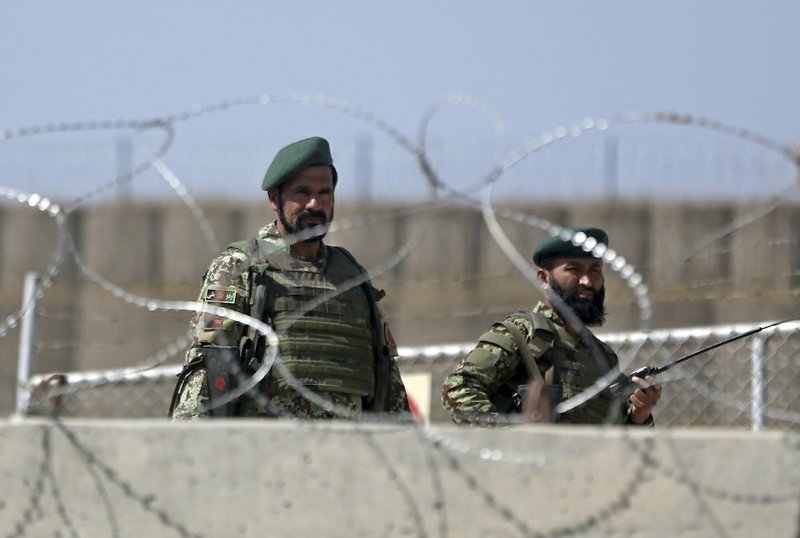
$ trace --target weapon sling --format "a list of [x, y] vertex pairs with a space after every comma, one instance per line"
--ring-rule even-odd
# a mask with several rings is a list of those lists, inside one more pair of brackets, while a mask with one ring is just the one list
[[[516, 343], [528, 371], [532, 379], [522, 402], [522, 416], [524, 422], [551, 422], [551, 401], [548, 386], [538, 367], [536, 360], [533, 356], [521, 331], [511, 320], [506, 320], [501, 323], [509, 332]], [[552, 375], [552, 369], [546, 373]]]

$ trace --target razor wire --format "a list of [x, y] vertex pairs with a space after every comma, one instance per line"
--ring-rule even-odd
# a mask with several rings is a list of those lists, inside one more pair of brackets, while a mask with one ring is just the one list
[[[791, 151], [763, 137], [702, 118], [671, 113], [642, 114], [626, 113], [613, 118], [587, 119], [568, 127], [559, 127], [534, 139], [521, 150], [510, 155], [503, 164], [488, 174], [483, 183], [487, 188], [500, 177], [501, 172], [536, 151], [568, 136], [575, 137], [594, 129], [604, 130], [615, 124], [653, 122], [684, 124], [711, 129], [763, 146], [794, 158]], [[163, 127], [172, 123], [238, 106], [257, 103], [262, 105], [283, 100], [329, 107], [362, 119], [385, 131], [403, 147], [411, 149], [411, 145], [404, 137], [371, 114], [339, 100], [318, 96], [306, 96], [294, 94], [264, 95], [254, 98], [242, 99], [194, 108], [189, 112], [161, 119], [123, 124], [110, 122], [89, 122], [85, 124], [63, 124], [53, 127], [21, 129], [6, 131], [4, 138], [13, 138], [57, 131], [118, 127], [137, 128]], [[445, 98], [431, 108], [421, 122], [418, 147], [414, 152], [418, 158], [422, 170], [433, 188], [465, 198], [464, 194], [449, 187], [437, 177], [425, 154], [425, 134], [428, 123], [437, 110], [450, 105], [466, 105], [478, 109], [490, 118], [499, 137], [504, 136], [504, 123], [490, 108], [476, 99], [459, 93]], [[589, 237], [564, 237], [600, 256], [634, 288], [639, 299], [644, 324], [649, 318], [649, 304], [646, 287], [641, 284], [641, 277], [630, 264], [603, 245], [595, 245]], [[208, 223], [176, 176], [164, 164], [156, 154], [149, 161], [191, 209], [210, 242], [215, 242]], [[529, 267], [520, 262], [507, 241], [496, 238], [518, 268], [530, 280], [536, 282]], [[537, 225], [552, 234], [560, 233], [563, 229], [535, 218], [529, 224]], [[584, 401], [600, 390], [612, 380], [601, 379], [593, 389], [581, 397]], [[481, 203], [484, 218], [490, 218], [493, 214], [486, 192]], [[487, 221], [493, 234], [503, 233], [495, 221]], [[94, 279], [82, 264], [76, 256], [82, 270]], [[174, 138], [174, 129], [168, 129], [169, 139]], [[303, 387], [297, 385], [296, 390], [304, 391]], [[112, 292], [124, 298], [124, 293]], [[148, 301], [149, 307], [155, 303]]]
[[[535, 284], [535, 275], [503, 233], [495, 217], [501, 216], [560, 237], [603, 259], [633, 291], [640, 309], [643, 328], [649, 330], [650, 293], [641, 274], [624, 257], [580, 234], [571, 234], [558, 224], [533, 216], [492, 206], [490, 194], [492, 185], [501, 179], [504, 172], [531, 155], [555, 143], [593, 131], [630, 124], [651, 122], [709, 129], [779, 153], [797, 166], [800, 160], [795, 148], [778, 144], [765, 137], [697, 116], [672, 113], [629, 113], [603, 118], [587, 118], [581, 122], [547, 131], [513, 152], [504, 150], [504, 124], [497, 114], [477, 99], [461, 94], [446, 97], [433, 106], [422, 120], [417, 144], [412, 143], [384, 120], [349, 103], [322, 95], [270, 94], [218, 102], [173, 115], [145, 121], [118, 121], [84, 122], [13, 129], [0, 133], [0, 141], [59, 132], [104, 129], [164, 129], [168, 134], [161, 148], [148, 151], [148, 158], [133, 171], [80, 196], [65, 210], [38, 195], [3, 187], [0, 194], [7, 199], [48, 213], [55, 219], [59, 241], [38, 294], [40, 298], [57, 274], [66, 247], [83, 274], [114, 298], [153, 313], [174, 311], [215, 313], [256, 329], [270, 341], [271, 350], [277, 350], [277, 337], [271, 328], [258, 320], [227, 309], [185, 301], [170, 301], [138, 295], [115, 284], [86, 264], [65, 225], [71, 212], [88, 200], [124, 181], [131, 181], [144, 170], [155, 169], [185, 203], [212, 246], [215, 238], [211, 225], [167, 161], [168, 148], [175, 136], [175, 125], [207, 114], [223, 112], [233, 107], [285, 102], [331, 108], [381, 131], [413, 157], [431, 188], [431, 201], [394, 214], [340, 221], [330, 225], [330, 230], [363, 226], [372, 221], [417, 213], [430, 215], [435, 209], [455, 205], [480, 211], [497, 244], [529, 281]], [[473, 107], [487, 115], [500, 140], [498, 161], [473, 190], [455, 189], [436, 173], [425, 148], [426, 126], [437, 110], [452, 105]], [[180, 350], [186, 340], [179, 340], [144, 362], [125, 371], [101, 372], [82, 379], [80, 374], [68, 375], [66, 387], [46, 392], [45, 397], [57, 395], [69, 398], [97, 389], [156, 382], [174, 374], [176, 369], [163, 363]], [[590, 443], [562, 454], [513, 454], [490, 447], [469, 446], [441, 434], [433, 424], [418, 428], [422, 439], [448, 454], [470, 455], [484, 461], [544, 465], [558, 455], [565, 459], [589, 448]], [[681, 378], [667, 379], [670, 384], [684, 381], [701, 398], [742, 415], [746, 414], [738, 399], [725, 398], [723, 388], [712, 389], [690, 377], [709, 374], [700, 367]], [[275, 352], [254, 376], [239, 374], [240, 392], [228, 396], [233, 398], [255, 386], [273, 366], [284, 373], [293, 388], [319, 405], [326, 405], [325, 399], [304, 387], [288, 373]], [[608, 517], [615, 511], [627, 508], [624, 495], [602, 511], [573, 526], [539, 533], [516, 521], [524, 535], [555, 536], [591, 531], [597, 520]], [[453, 346], [402, 351], [399, 363], [403, 368], [412, 354], [417, 362], [448, 360], [445, 369], [468, 350], [468, 343]], [[657, 341], [644, 332], [619, 341], [622, 370], [634, 366]], [[710, 244], [770, 212], [782, 202], [776, 198], [767, 208], [758, 210], [711, 234], [706, 243]], [[372, 270], [373, 276], [384, 273], [406, 258], [426, 233], [425, 226], [392, 257]], [[72, 431], [56, 419], [57, 426], [89, 463], [98, 461], [88, 448], [82, 446]], [[773, 377], [785, 380], [785, 368], [797, 370], [795, 348], [791, 348], [785, 363], [767, 362], [777, 370]], [[602, 380], [571, 404], [567, 401], [560, 411], [581, 403], [610, 384], [611, 378]], [[17, 534], [23, 536], [44, 488], [41, 479], [34, 490], [33, 512], [27, 512]], [[723, 379], [715, 378], [723, 387], [732, 386], [739, 397], [749, 386], [735, 376]], [[781, 349], [799, 332], [793, 324], [791, 330], [779, 328], [770, 331], [768, 339], [782, 334]], [[0, 324], [0, 338], [15, 326], [26, 304]], [[153, 512], [181, 535], [192, 535], [182, 524], [171, 520], [164, 511]], [[771, 419], [799, 423], [798, 414], [788, 409], [770, 414]], [[151, 501], [122, 485], [129, 497], [150, 511]], [[77, 534], [68, 515], [60, 503], [57, 510], [70, 534]], [[649, 350], [651, 358], [664, 358], [666, 339], [657, 348]], [[792, 491], [783, 496], [768, 497], [768, 503], [797, 498], [799, 493]], [[705, 494], [736, 497], [733, 493], [705, 486]], [[100, 466], [99, 470], [110, 480], [116, 476], [111, 468]], [[696, 403], [688, 402], [675, 416], [691, 412]], [[476, 490], [488, 505], [498, 507], [491, 496]], [[687, 475], [679, 468], [673, 475], [685, 483]], [[633, 490], [644, 478], [635, 472]], [[642, 460], [651, 466], [654, 462], [643, 452]], [[745, 497], [743, 502], [756, 502], [764, 498]], [[337, 415], [347, 416], [347, 410], [333, 409]], [[57, 486], [53, 480], [52, 494], [58, 500]], [[418, 522], [417, 535], [427, 535]], [[288, 241], [303, 240], [303, 232]], [[42, 379], [33, 378], [29, 388]], [[706, 339], [715, 332], [707, 329]], [[384, 464], [388, 460], [376, 452]], [[664, 465], [660, 468], [674, 470], [672, 466]], [[48, 467], [42, 467], [43, 479]]]

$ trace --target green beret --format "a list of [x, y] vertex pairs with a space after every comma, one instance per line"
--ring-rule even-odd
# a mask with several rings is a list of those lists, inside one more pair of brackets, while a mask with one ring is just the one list
[[583, 232], [586, 236], [594, 238], [598, 243], [602, 243], [608, 246], [609, 242], [607, 233], [601, 229], [592, 227], [580, 227], [576, 228], [568, 228], [560, 235], [549, 237], [539, 243], [533, 250], [532, 259], [536, 266], [542, 267], [545, 260], [558, 257], [593, 257], [592, 253], [583, 250], [582, 246], [576, 246], [569, 240], [562, 239], [562, 236], [569, 234], [570, 238], [579, 232]]
[[330, 166], [333, 176], [333, 185], [336, 186], [338, 177], [333, 162], [328, 141], [320, 137], [312, 137], [289, 144], [277, 152], [264, 177], [261, 188], [266, 191], [271, 188], [280, 186], [293, 177], [301, 170], [310, 166], [325, 165]]

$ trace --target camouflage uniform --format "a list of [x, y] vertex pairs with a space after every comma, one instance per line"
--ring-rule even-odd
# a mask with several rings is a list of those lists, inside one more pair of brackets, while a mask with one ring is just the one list
[[[184, 369], [179, 378], [171, 410], [172, 418], [189, 419], [210, 416], [206, 406], [210, 399], [204, 349], [209, 345], [237, 346], [247, 327], [229, 319], [211, 314], [197, 313], [192, 318], [193, 342], [186, 354]], [[213, 260], [205, 276], [198, 301], [250, 314], [251, 285], [250, 274], [252, 268], [250, 256], [233, 244], [224, 253]], [[258, 390], [269, 399], [272, 409], [265, 409], [248, 395], [240, 399], [237, 416], [275, 416], [275, 412], [308, 419], [333, 418], [335, 414], [310, 401], [291, 388], [286, 380], [280, 378], [274, 368], [258, 386]], [[379, 320], [388, 344], [389, 376], [389, 400], [387, 412], [400, 413], [409, 411], [406, 393], [395, 360], [396, 348], [383, 318], [379, 311]], [[367, 407], [365, 398], [351, 393], [307, 387], [335, 405], [358, 414]], [[286, 254], [290, 251], [274, 222], [259, 231], [258, 238]], [[316, 272], [326, 271], [330, 248], [322, 244], [319, 261], [314, 262]], [[296, 260], [297, 265], [312, 263]]]
[[[442, 393], [442, 404], [456, 423], [495, 424], [508, 423], [512, 413], [519, 412], [519, 386], [528, 384], [530, 375], [515, 340], [502, 323], [496, 323], [480, 339], [477, 345], [444, 381]], [[511, 315], [506, 320], [519, 328], [544, 379], [550, 379], [560, 400], [565, 400], [578, 394], [611, 369], [618, 370], [618, 360], [612, 349], [595, 338], [603, 357], [596, 357], [584, 341], [567, 333], [559, 315], [551, 308], [539, 302], [532, 312], [552, 321], [553, 339], [543, 346], [541, 337], [536, 340], [534, 327], [529, 318], [521, 313]], [[564, 423], [631, 423], [629, 404], [622, 398], [615, 396], [607, 389], [585, 403], [557, 417], [557, 421]], [[652, 416], [647, 423], [652, 424]]]

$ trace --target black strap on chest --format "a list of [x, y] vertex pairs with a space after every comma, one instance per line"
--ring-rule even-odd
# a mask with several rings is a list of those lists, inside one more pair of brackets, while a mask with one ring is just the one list
[[521, 354], [529, 376], [534, 379], [542, 376], [537, 362], [553, 347], [553, 343], [558, 334], [554, 323], [542, 314], [525, 310], [518, 312], [517, 316], [525, 318], [530, 324], [532, 328], [531, 341], [529, 343], [518, 326], [513, 323], [510, 318], [506, 319], [502, 323], [514, 340]]
[[[231, 245], [248, 253], [250, 260], [248, 280], [249, 292], [250, 317], [262, 321], [270, 320], [273, 316], [272, 310], [274, 302], [274, 280], [266, 276], [263, 270], [258, 269], [268, 264], [267, 257], [279, 248], [275, 245], [270, 244], [255, 237], [245, 242], [235, 243]], [[252, 373], [261, 367], [266, 346], [266, 337], [252, 326], [248, 326], [239, 343], [239, 352], [242, 366]]]
[[554, 407], [560, 400], [559, 388], [551, 390], [553, 379], [556, 374], [556, 365], [551, 366], [543, 375], [540, 370], [538, 361], [553, 347], [553, 341], [557, 334], [553, 322], [540, 313], [533, 313], [527, 310], [518, 312], [518, 316], [523, 317], [530, 322], [532, 329], [531, 340], [529, 344], [520, 328], [508, 318], [501, 323], [513, 338], [521, 356], [528, 374], [529, 382], [517, 388], [515, 402], [517, 406], [521, 408], [523, 419], [528, 422], [554, 422], [557, 418], [554, 412]]

